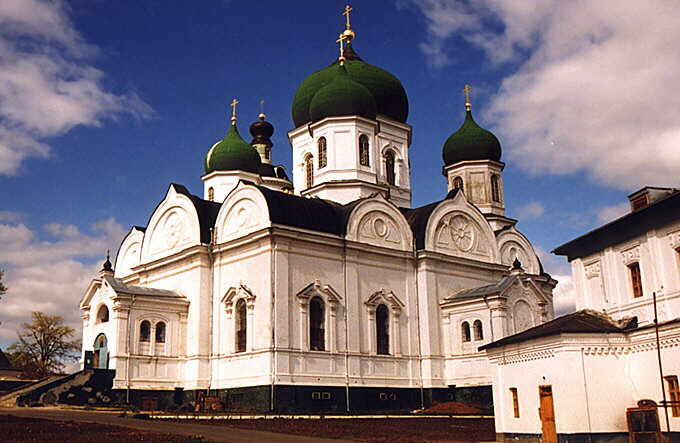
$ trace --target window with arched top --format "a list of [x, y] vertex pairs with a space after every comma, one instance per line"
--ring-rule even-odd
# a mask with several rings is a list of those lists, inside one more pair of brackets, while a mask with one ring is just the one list
[[264, 156], [266, 160], [270, 160], [271, 154], [271, 148], [268, 146], [266, 146], [264, 150]]
[[166, 339], [166, 324], [163, 322], [157, 322], [155, 328], [155, 343], [165, 343]]
[[461, 326], [462, 341], [465, 342], [470, 342], [471, 340], [471, 333], [470, 326], [468, 322], [463, 322]]
[[460, 190], [462, 193], [464, 186], [464, 185], [462, 177], [458, 176], [454, 178], [452, 184], [452, 188], [455, 190]]
[[311, 299], [309, 305], [310, 350], [323, 351], [325, 350], [325, 317], [324, 319], [325, 309], [324, 302], [320, 297], [316, 296]]
[[481, 340], [483, 340], [483, 329], [482, 322], [479, 320], [475, 320], [473, 324], [474, 338], [476, 341]]
[[208, 192], [208, 200], [210, 201], [214, 201], [214, 189], [213, 187], [209, 187]]
[[500, 202], [500, 194], [499, 179], [498, 175], [492, 173], [491, 178], [491, 190], [492, 200], [495, 202]]
[[307, 154], [304, 160], [305, 176], [305, 188], [309, 188], [313, 186], [314, 173], [313, 168], [313, 157], [311, 154]]
[[97, 313], [96, 320], [97, 318], [97, 323], [104, 323], [109, 321], [109, 311], [107, 306], [106, 305], [102, 305], [99, 309]]
[[378, 304], [376, 311], [376, 324], [377, 346], [377, 353], [381, 355], [389, 355], [389, 312], [387, 306], [383, 304]]
[[139, 341], [142, 342], [149, 342], [150, 340], [150, 334], [151, 326], [149, 320], [145, 320], [141, 322], [139, 331], [140, 331], [139, 337]]
[[394, 153], [390, 150], [384, 153], [385, 165], [385, 174], [387, 183], [391, 185], [396, 185], [395, 157]]
[[366, 135], [362, 134], [359, 138], [359, 157], [361, 166], [370, 166], [369, 147], [369, 141]]
[[321, 169], [327, 166], [327, 142], [325, 137], [320, 137], [318, 141], [318, 168]]
[[247, 312], [246, 303], [244, 299], [240, 299], [236, 304], [236, 309], [235, 307], [236, 315], [236, 352], [245, 352], [247, 344]]

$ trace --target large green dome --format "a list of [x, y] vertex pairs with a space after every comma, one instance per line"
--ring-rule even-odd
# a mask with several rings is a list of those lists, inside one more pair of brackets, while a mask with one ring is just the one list
[[356, 115], [371, 119], [375, 119], [377, 111], [376, 108], [376, 103], [370, 91], [363, 85], [351, 79], [344, 65], [337, 65], [332, 68], [331, 77], [331, 81], [319, 89], [313, 97], [309, 105], [309, 114], [312, 121], [319, 121], [327, 117], [351, 115]]
[[[350, 43], [344, 50], [345, 67], [351, 79], [367, 88], [375, 102], [377, 114], [381, 114], [400, 122], [405, 123], [407, 119], [409, 108], [407, 95], [401, 82], [392, 74], [382, 69], [364, 62], [354, 51]], [[292, 107], [292, 116], [296, 128], [310, 122], [318, 121], [310, 115], [310, 105], [314, 97], [322, 88], [330, 83], [336, 76], [338, 61], [329, 66], [313, 73], [304, 80], [296, 92]]]
[[489, 160], [500, 161], [502, 151], [500, 143], [496, 136], [489, 131], [480, 127], [473, 119], [471, 111], [467, 109], [465, 119], [461, 127], [446, 140], [443, 147], [443, 159], [446, 167], [461, 161], [472, 160]]
[[239, 134], [235, 124], [232, 124], [228, 132], [223, 139], [217, 142], [211, 147], [206, 156], [205, 163], [205, 172], [210, 173], [217, 170], [240, 170], [253, 173], [259, 173], [260, 165], [261, 161], [259, 153], [249, 144], [244, 141]]

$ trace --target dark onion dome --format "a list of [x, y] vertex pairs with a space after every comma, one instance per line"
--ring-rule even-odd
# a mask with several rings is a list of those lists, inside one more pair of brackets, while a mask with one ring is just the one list
[[375, 100], [369, 90], [364, 86], [351, 78], [345, 66], [341, 65], [333, 66], [330, 78], [332, 80], [317, 91], [309, 105], [309, 114], [312, 121], [318, 121], [328, 117], [352, 115], [356, 115], [370, 119], [375, 119], [377, 113]]
[[249, 131], [253, 138], [250, 145], [259, 144], [264, 144], [270, 146], [274, 146], [270, 139], [274, 132], [274, 126], [265, 120], [265, 115], [260, 113], [258, 121], [251, 124]]
[[262, 163], [260, 167], [260, 175], [263, 177], [270, 177], [282, 179], [289, 180], [284, 168], [280, 165], [275, 166], [267, 163]]
[[[390, 73], [382, 69], [364, 62], [353, 49], [351, 43], [344, 48], [345, 66], [350, 78], [367, 88], [375, 101], [377, 114], [381, 114], [400, 122], [405, 123], [407, 119], [409, 110], [408, 98], [405, 90], [399, 79]], [[317, 92], [332, 81], [335, 76], [336, 67], [339, 63], [337, 60], [329, 66], [310, 75], [302, 82], [295, 95], [292, 107], [292, 116], [296, 128], [310, 122], [316, 121], [311, 115], [310, 105]]]
[[235, 124], [232, 124], [228, 132], [223, 139], [217, 142], [211, 147], [206, 156], [205, 163], [205, 172], [210, 173], [217, 170], [240, 170], [257, 174], [259, 173], [261, 160], [257, 151], [249, 144], [244, 141], [239, 134]]
[[480, 127], [474, 120], [470, 110], [467, 110], [465, 120], [459, 129], [449, 137], [444, 144], [443, 149], [443, 159], [446, 167], [461, 161], [472, 160], [489, 160], [500, 161], [501, 155], [501, 146], [499, 141], [496, 136], [489, 131]]

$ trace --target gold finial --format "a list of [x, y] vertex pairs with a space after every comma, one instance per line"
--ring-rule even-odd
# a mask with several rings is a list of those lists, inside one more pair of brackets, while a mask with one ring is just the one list
[[265, 120], [266, 116], [264, 112], [264, 105], [265, 101], [266, 100], [262, 99], [260, 101], [260, 113], [258, 116], [259, 119], [263, 121]]
[[349, 4], [346, 5], [342, 14], [346, 19], [346, 27], [345, 31], [341, 34], [348, 43], [352, 41], [355, 37], [355, 32], [351, 29], [350, 18], [350, 13], [354, 10]]
[[465, 105], [466, 111], [471, 111], [470, 94], [472, 88], [471, 86], [466, 84], [463, 89], [465, 96]]
[[346, 38], [344, 34], [345, 33], [341, 34], [340, 34], [338, 39], [335, 41], [339, 43], [339, 48], [340, 54], [339, 59], [338, 59], [341, 66], [344, 65], [345, 60], [344, 53], [344, 42]]
[[232, 125], [235, 125], [237, 120], [236, 113], [236, 105], [240, 103], [237, 98], [234, 98], [230, 104], [230, 105], [232, 109], [232, 114], [231, 119]]

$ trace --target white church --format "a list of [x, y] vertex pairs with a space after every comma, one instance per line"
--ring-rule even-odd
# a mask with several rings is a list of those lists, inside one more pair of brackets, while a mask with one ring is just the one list
[[348, 22], [340, 38], [341, 54], [334, 63], [308, 76], [299, 86], [292, 105], [293, 127], [287, 134], [292, 148], [292, 179], [271, 160], [273, 126], [261, 115], [250, 127], [252, 142], [246, 142], [238, 132], [235, 99], [230, 125], [225, 136], [206, 150], [202, 194], [197, 196], [181, 185], [171, 183], [144, 227], [133, 227], [120, 245], [114, 265], [109, 262], [88, 287], [80, 303], [83, 322], [83, 355], [91, 356], [90, 366], [115, 370], [114, 390], [135, 404], [151, 398], [161, 407], [194, 399], [200, 394], [219, 397], [227, 409], [287, 412], [296, 411], [390, 411], [416, 409], [440, 400], [467, 399], [490, 404], [494, 367], [479, 347], [553, 319], [552, 291], [557, 282], [544, 272], [529, 240], [516, 228], [517, 221], [506, 216], [500, 141], [474, 121], [468, 95], [463, 125], [451, 135], [442, 133], [443, 176], [442, 200], [413, 208], [409, 155], [413, 128], [407, 124], [409, 105], [405, 89], [395, 76], [362, 60], [351, 46], [355, 35]]

